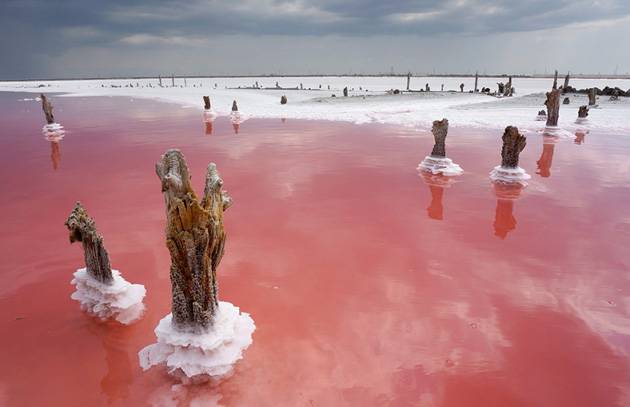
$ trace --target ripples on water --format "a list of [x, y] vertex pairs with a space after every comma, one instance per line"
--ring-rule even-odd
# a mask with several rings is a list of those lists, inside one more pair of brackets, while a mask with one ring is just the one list
[[[18, 101], [23, 95], [1, 94], [0, 165], [3, 180], [0, 201], [0, 326], [1, 332], [0, 405], [161, 405], [197, 401], [211, 405], [268, 406], [396, 405], [485, 406], [492, 405], [605, 406], [630, 404], [630, 298], [628, 246], [630, 242], [628, 135], [592, 132], [548, 143], [540, 134], [530, 133], [520, 164], [533, 176], [526, 189], [492, 188], [487, 173], [500, 162], [500, 135], [496, 132], [451, 128], [446, 152], [467, 171], [455, 180], [419, 175], [415, 169], [433, 145], [431, 134], [383, 126], [284, 120], [248, 120], [237, 125], [225, 117], [208, 122], [200, 111], [167, 104], [118, 98], [53, 98], [56, 117], [66, 129], [65, 138], [54, 143], [41, 136], [43, 117], [37, 101]], [[235, 205], [226, 213], [227, 249], [220, 270], [221, 297], [250, 312], [257, 325], [254, 341], [231, 379], [214, 386], [178, 387], [159, 369], [141, 373], [136, 351], [154, 341], [153, 328], [170, 307], [169, 258], [164, 242], [164, 206], [154, 166], [162, 152], [173, 146], [181, 149], [187, 158], [196, 188], [201, 191], [207, 162], [216, 162]], [[77, 199], [83, 202], [103, 234], [113, 265], [131, 281], [145, 283], [147, 312], [143, 320], [131, 327], [100, 323], [82, 313], [71, 297], [70, 279], [83, 260], [79, 248], [69, 245], [63, 223]]]

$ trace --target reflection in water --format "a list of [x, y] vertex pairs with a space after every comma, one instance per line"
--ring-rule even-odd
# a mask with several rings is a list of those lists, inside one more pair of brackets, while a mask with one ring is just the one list
[[51, 158], [53, 169], [56, 170], [58, 169], [61, 157], [60, 150], [60, 141], [65, 137], [65, 131], [61, 125], [58, 125], [54, 127], [49, 126], [45, 126], [42, 130], [45, 139], [51, 143]]
[[575, 136], [574, 143], [580, 145], [584, 142], [585, 134], [586, 136], [586, 131], [582, 130], [577, 130], [575, 134]]
[[444, 189], [450, 187], [451, 184], [455, 182], [452, 178], [439, 174], [434, 175], [425, 171], [420, 171], [420, 174], [425, 182], [429, 187], [431, 194], [431, 202], [427, 210], [429, 218], [437, 220], [443, 220], [443, 205], [442, 201], [444, 192]]
[[239, 133], [240, 125], [244, 120], [243, 119], [238, 111], [232, 111], [230, 118], [234, 131], [235, 135]]
[[516, 229], [517, 222], [515, 217], [513, 214], [514, 203], [519, 197], [524, 186], [519, 183], [510, 183], [494, 182], [493, 185], [495, 194], [497, 197], [497, 202], [495, 214], [494, 227], [495, 235], [503, 239], [506, 239], [508, 233]]
[[57, 170], [59, 166], [61, 156], [60, 151], [60, 146], [59, 142], [57, 142], [51, 141], [51, 159], [54, 171], [55, 170]]
[[556, 141], [557, 143], [557, 136], [545, 135], [543, 137], [543, 150], [540, 158], [537, 162], [537, 166], [538, 168], [537, 173], [542, 177], [550, 177], [551, 173], [550, 171], [552, 164], [553, 157], [555, 146]]
[[216, 117], [215, 113], [211, 111], [204, 111], [203, 119], [205, 124], [205, 134], [208, 135], [212, 135], [213, 129], [213, 123]]

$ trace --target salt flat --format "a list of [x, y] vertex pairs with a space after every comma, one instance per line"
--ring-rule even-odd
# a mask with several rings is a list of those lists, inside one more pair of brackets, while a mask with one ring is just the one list
[[[159, 86], [159, 78], [137, 79], [124, 79], [0, 82], [0, 91], [62, 93], [66, 96], [118, 96], [152, 99], [175, 103], [187, 108], [203, 109], [202, 96], [209, 95], [215, 112], [220, 116], [230, 115], [232, 100], [237, 100], [242, 118], [281, 118], [345, 121], [357, 123], [385, 123], [427, 129], [435, 119], [448, 118], [452, 126], [460, 126], [501, 129], [508, 125], [515, 125], [525, 132], [538, 131], [545, 123], [534, 121], [538, 110], [544, 109], [545, 92], [551, 88], [552, 80], [541, 78], [513, 78], [516, 96], [509, 98], [498, 98], [482, 94], [467, 93], [474, 87], [474, 77], [412, 77], [411, 90], [421, 90], [428, 84], [433, 92], [418, 92], [395, 95], [387, 94], [388, 89], [406, 89], [406, 77], [341, 77], [304, 77], [176, 78], [173, 88], [171, 78], [162, 78], [163, 87]], [[630, 100], [621, 97], [619, 101], [609, 101], [609, 96], [601, 96], [598, 101], [599, 107], [591, 110], [588, 127], [615, 133], [630, 132]], [[559, 127], [572, 132], [579, 126], [575, 124], [578, 106], [588, 104], [586, 95], [566, 94], [571, 100], [570, 104], [561, 106]], [[590, 79], [572, 79], [570, 85], [578, 89], [607, 86], [630, 90], [630, 80]], [[495, 91], [497, 82], [505, 82], [507, 77], [479, 78], [479, 88], [488, 87]], [[288, 104], [280, 105], [281, 95], [288, 95]], [[350, 89], [348, 98], [343, 97], [342, 90], [346, 86]], [[277, 81], [280, 87], [297, 89], [273, 89]], [[465, 85], [464, 93], [459, 92], [460, 82]], [[251, 89], [257, 82], [262, 89]]]

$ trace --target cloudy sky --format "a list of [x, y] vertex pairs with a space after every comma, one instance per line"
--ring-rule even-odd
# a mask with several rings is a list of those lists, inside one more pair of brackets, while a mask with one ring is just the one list
[[556, 69], [578, 73], [630, 73], [630, 54], [624, 40], [630, 39], [630, 0], [313, 0], [282, 1], [264, 0], [0, 0], [0, 79], [80, 77], [174, 74], [180, 75], [363, 73], [395, 72], [434, 73], [542, 73]]

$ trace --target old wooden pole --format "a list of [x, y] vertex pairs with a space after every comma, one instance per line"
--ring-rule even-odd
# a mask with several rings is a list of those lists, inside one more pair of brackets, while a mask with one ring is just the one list
[[557, 89], [558, 71], [556, 70], [555, 70], [554, 77], [554, 79], [552, 89], [555, 90]]
[[546, 126], [557, 126], [559, 117], [560, 101], [560, 90], [555, 88], [551, 91], [546, 93], [546, 99], [545, 104], [547, 108], [547, 117]]
[[589, 91], [588, 95], [589, 101], [589, 106], [593, 106], [596, 105], [596, 98], [597, 100], [596, 93], [596, 88], [590, 88]]
[[504, 92], [503, 95], [506, 96], [512, 96], [512, 76], [509, 76], [508, 81], [504, 88]]
[[520, 134], [517, 127], [511, 126], [507, 126], [502, 137], [503, 144], [501, 153], [502, 159], [501, 166], [505, 168], [517, 168], [519, 163], [519, 158], [521, 151], [526, 147], [526, 137]]
[[190, 182], [190, 176], [184, 156], [179, 150], [173, 149], [167, 151], [156, 164], [156, 172], [161, 181], [167, 215], [166, 240], [171, 258], [170, 274], [172, 290], [172, 322], [175, 328], [187, 330], [203, 330], [211, 325], [218, 306], [218, 293], [217, 270], [223, 255], [226, 236], [223, 224], [223, 213], [231, 204], [231, 199], [222, 189], [223, 182], [218, 173], [214, 163], [208, 164], [203, 198], [199, 202]]
[[40, 96], [42, 103], [42, 108], [44, 112], [47, 124], [52, 124], [54, 123], [53, 106], [44, 94], [40, 94]]
[[433, 121], [432, 132], [434, 139], [435, 143], [431, 155], [433, 157], [446, 157], [445, 146], [445, 138], [447, 137], [449, 121], [445, 118], [441, 120], [437, 120]]
[[211, 108], [211, 104], [209, 96], [203, 96], [204, 105], [204, 109], [206, 110], [210, 110]]
[[160, 75], [159, 78], [159, 86], [162, 87], [163, 86], [162, 83], [162, 79]]
[[343, 96], [346, 97], [348, 96], [348, 88], [346, 87], [344, 87], [343, 92]]
[[231, 112], [238, 112], [238, 108], [236, 100], [234, 100], [232, 106], [231, 110], [233, 111]]
[[475, 73], [474, 91], [476, 94], [478, 91], [478, 72]]
[[282, 95], [284, 96], [281, 96], [281, 98], [280, 102], [282, 105], [287, 104], [288, 100], [286, 95]]
[[81, 242], [84, 252], [84, 256], [87, 272], [91, 277], [103, 283], [110, 284], [113, 280], [108, 254], [104, 247], [102, 236], [97, 233], [94, 220], [90, 217], [82, 206], [78, 201], [65, 223], [70, 233], [69, 237], [70, 243]]
[[173, 75], [172, 73], [172, 87], [175, 87], [174, 73]]
[[563, 87], [563, 93], [566, 93], [569, 86], [570, 77], [570, 73], [566, 73], [568, 74], [565, 76]]
[[409, 91], [410, 89], [410, 83], [411, 75], [410, 71], [407, 75], [407, 77], [406, 90]]

